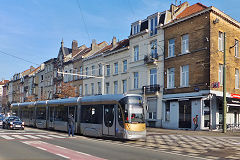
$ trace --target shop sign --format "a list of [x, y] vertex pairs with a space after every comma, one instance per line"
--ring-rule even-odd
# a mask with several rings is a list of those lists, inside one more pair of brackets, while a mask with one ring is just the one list
[[235, 98], [240, 99], [240, 95], [238, 94], [231, 94], [231, 98]]

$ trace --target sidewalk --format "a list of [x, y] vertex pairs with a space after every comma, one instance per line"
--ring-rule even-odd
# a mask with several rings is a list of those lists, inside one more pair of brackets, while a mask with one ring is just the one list
[[150, 135], [158, 134], [175, 135], [185, 135], [202, 136], [211, 136], [228, 137], [239, 137], [240, 139], [240, 130], [229, 130], [225, 133], [221, 133], [223, 132], [221, 130], [217, 131], [200, 131], [184, 130], [177, 130], [169, 129], [157, 128], [153, 128], [147, 127], [147, 134]]

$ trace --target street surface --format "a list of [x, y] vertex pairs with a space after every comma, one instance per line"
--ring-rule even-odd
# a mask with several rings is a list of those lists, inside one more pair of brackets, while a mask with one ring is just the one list
[[147, 139], [135, 141], [122, 141], [110, 139], [106, 139], [86, 137], [82, 136], [68, 137], [66, 133], [36, 129], [34, 128], [27, 128], [23, 131], [19, 130], [10, 130], [0, 129], [0, 160], [10, 159], [13, 160], [40, 160], [50, 160], [54, 159], [57, 160], [66, 159], [85, 160], [83, 159], [92, 160], [101, 160], [105, 159], [114, 160], [145, 160], [155, 160], [166, 159], [170, 160], [201, 159], [239, 159], [240, 155], [240, 138], [234, 137], [204, 136], [170, 134], [153, 131], [148, 133]]

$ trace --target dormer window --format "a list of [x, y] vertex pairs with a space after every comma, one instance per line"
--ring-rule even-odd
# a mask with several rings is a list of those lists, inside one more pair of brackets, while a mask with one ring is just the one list
[[139, 33], [140, 31], [140, 23], [135, 23], [137, 24], [133, 24], [132, 27], [132, 33], [133, 35]]
[[157, 34], [157, 28], [158, 22], [158, 18], [157, 17], [159, 16], [156, 16], [150, 19], [150, 36]]

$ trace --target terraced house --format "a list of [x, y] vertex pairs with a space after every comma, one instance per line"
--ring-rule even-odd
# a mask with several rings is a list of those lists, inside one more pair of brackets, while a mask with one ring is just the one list
[[164, 76], [163, 72], [164, 68], [164, 33], [163, 26], [170, 22], [186, 8], [190, 5], [188, 3], [184, 3], [178, 6], [171, 4], [170, 9], [162, 12], [158, 12], [147, 17], [146, 19], [137, 21], [131, 24], [131, 33], [129, 37], [129, 45], [130, 47], [129, 52], [130, 56], [129, 63], [129, 70], [128, 70], [130, 78], [129, 89], [129, 93], [135, 93], [142, 94], [148, 106], [147, 114], [146, 115], [147, 123], [149, 126], [160, 127], [162, 126], [162, 102], [164, 83]]
[[226, 59], [227, 63], [226, 67], [227, 103], [227, 122], [228, 126], [232, 125], [235, 127], [239, 127], [239, 116], [240, 108], [239, 91], [239, 51], [240, 25], [238, 22], [223, 12], [214, 7], [207, 7], [200, 3], [197, 3], [185, 9], [182, 13], [177, 16], [175, 20], [163, 27], [165, 32], [164, 40], [165, 45], [164, 86], [164, 94], [163, 98], [164, 102], [163, 127], [175, 129], [193, 129], [193, 117], [199, 115], [199, 129], [216, 129], [221, 127], [223, 122], [223, 64], [224, 42], [224, 33], [226, 33]]

